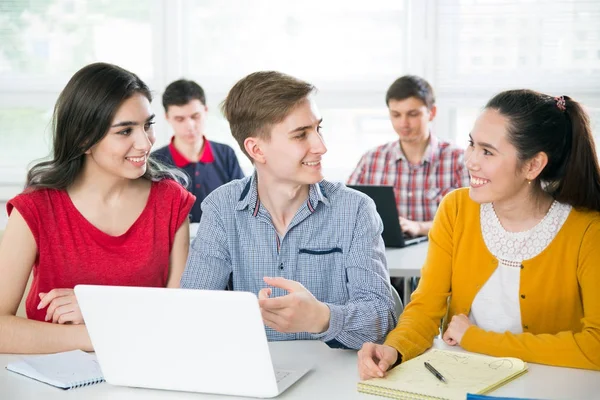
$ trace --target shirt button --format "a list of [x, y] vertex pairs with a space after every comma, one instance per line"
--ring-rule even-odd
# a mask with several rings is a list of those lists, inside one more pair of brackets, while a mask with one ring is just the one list
[[527, 297], [523, 294], [522, 293], [520, 297], [523, 299], [524, 299]]
[[283, 263], [282, 262], [279, 266], [279, 269], [282, 270], [284, 269]]
[[520, 268], [523, 269], [524, 269], [524, 267], [521, 263]]
[[528, 329], [528, 325], [523, 325], [524, 330], [525, 329]]

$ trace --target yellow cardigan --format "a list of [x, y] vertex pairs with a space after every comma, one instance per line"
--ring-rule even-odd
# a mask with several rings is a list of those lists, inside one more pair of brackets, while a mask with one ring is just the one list
[[[523, 262], [520, 284], [520, 303], [523, 334], [489, 332], [475, 326], [468, 327], [460, 344], [465, 350], [497, 356], [517, 357], [530, 362], [559, 366], [600, 370], [600, 213], [579, 211], [573, 209], [561, 229], [546, 249], [532, 259]], [[482, 237], [480, 221], [480, 205], [470, 199], [468, 187], [451, 192], [443, 199], [429, 234], [429, 248], [419, 285], [402, 315], [396, 328], [388, 334], [385, 343], [397, 349], [406, 361], [422, 353], [432, 345], [433, 338], [439, 333], [440, 322], [448, 311], [448, 319], [457, 314], [468, 314], [475, 296], [497, 267], [498, 261], [488, 250]], [[448, 310], [447, 298], [451, 295]]]

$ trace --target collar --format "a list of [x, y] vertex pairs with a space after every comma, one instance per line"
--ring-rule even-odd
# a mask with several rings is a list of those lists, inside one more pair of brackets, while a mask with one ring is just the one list
[[[423, 155], [422, 164], [426, 162], [430, 164], [434, 164], [439, 157], [439, 151], [437, 151], [439, 146], [439, 140], [430, 132], [429, 142], [425, 150]], [[391, 150], [392, 154], [392, 160], [397, 161], [402, 160], [406, 160], [406, 157], [401, 148], [399, 140], [395, 141]]]
[[[257, 217], [260, 207], [260, 200], [258, 194], [257, 184], [258, 180], [257, 171], [255, 170], [252, 176], [245, 186], [239, 198], [235, 209], [238, 210], [249, 209], [254, 217]], [[323, 181], [316, 184], [311, 184], [309, 188], [309, 194], [306, 205], [310, 212], [314, 214], [319, 202], [329, 206], [330, 202], [327, 196], [326, 187]]]
[[169, 146], [169, 150], [173, 159], [175, 165], [179, 168], [183, 168], [192, 163], [198, 162], [205, 163], [211, 163], [215, 161], [214, 156], [210, 142], [204, 137], [204, 142], [202, 152], [200, 155], [199, 160], [196, 161], [190, 160], [177, 150], [174, 144], [174, 135], [171, 139]]

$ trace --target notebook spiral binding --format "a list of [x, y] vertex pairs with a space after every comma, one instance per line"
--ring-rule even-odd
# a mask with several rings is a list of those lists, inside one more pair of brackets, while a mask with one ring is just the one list
[[104, 382], [106, 380], [103, 378], [97, 378], [99, 379], [94, 379], [85, 381], [75, 382], [69, 386], [68, 390], [73, 389], [88, 386]]

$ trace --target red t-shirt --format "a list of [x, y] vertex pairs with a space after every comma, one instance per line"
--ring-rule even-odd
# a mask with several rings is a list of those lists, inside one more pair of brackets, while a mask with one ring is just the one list
[[34, 236], [38, 249], [38, 253], [33, 266], [33, 281], [26, 302], [27, 318], [43, 321], [46, 313], [45, 309], [37, 310], [40, 292], [46, 293], [55, 288], [72, 288], [78, 284], [160, 287], [166, 287], [169, 269], [169, 258], [176, 232], [187, 217], [196, 198], [175, 181], [166, 179], [159, 182], [153, 182], [146, 206], [138, 218], [126, 232], [118, 237], [109, 235], [94, 227], [76, 208], [65, 190], [43, 189], [21, 194], [9, 201], [7, 205], [8, 215], [14, 207], [20, 212]]

